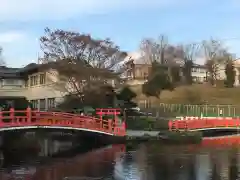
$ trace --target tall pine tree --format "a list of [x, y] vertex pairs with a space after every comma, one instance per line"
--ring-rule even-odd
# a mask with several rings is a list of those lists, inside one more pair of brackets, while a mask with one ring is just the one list
[[230, 88], [234, 87], [235, 79], [236, 72], [235, 71], [234, 65], [232, 60], [228, 60], [225, 67], [225, 72], [226, 76], [225, 85], [226, 87]]

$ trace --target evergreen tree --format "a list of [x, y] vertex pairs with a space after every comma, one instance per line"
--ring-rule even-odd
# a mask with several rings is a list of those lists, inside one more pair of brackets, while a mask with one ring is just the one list
[[192, 74], [193, 61], [191, 60], [185, 60], [185, 62], [182, 71], [183, 69], [183, 75], [185, 79], [185, 83], [189, 85], [191, 85], [193, 83]]
[[132, 91], [129, 87], [130, 86], [125, 86], [120, 92], [116, 94], [117, 99], [118, 103], [118, 106], [124, 111], [126, 116], [134, 115], [138, 114], [135, 112], [137, 111], [133, 109], [137, 107], [137, 104], [132, 100], [137, 96], [135, 92]]
[[143, 84], [142, 88], [142, 92], [147, 96], [154, 96], [158, 98], [162, 90], [173, 90], [174, 88], [174, 86], [170, 78], [168, 73], [169, 67], [165, 66], [163, 66], [160, 64], [156, 62], [154, 62], [153, 64], [152, 62], [152, 67], [151, 72], [146, 83]]
[[236, 71], [235, 73], [234, 65], [232, 60], [230, 60], [226, 63], [225, 70], [226, 78], [225, 82], [225, 86], [229, 88], [230, 88], [234, 87], [235, 79]]

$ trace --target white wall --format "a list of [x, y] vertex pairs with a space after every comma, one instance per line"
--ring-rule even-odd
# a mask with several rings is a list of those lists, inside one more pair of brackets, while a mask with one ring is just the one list
[[[25, 93], [28, 100], [42, 99], [49, 98], [62, 98], [66, 93], [66, 92], [64, 88], [60, 88], [60, 84], [58, 82], [57, 74], [51, 70], [52, 71], [46, 72], [46, 83], [43, 85], [38, 85], [40, 84], [33, 86], [29, 86], [25, 89], [27, 89]], [[40, 73], [38, 73], [30, 75], [32, 76], [39, 74]], [[30, 76], [29, 75], [29, 78], [30, 80]]]
[[194, 81], [200, 82], [204, 82], [206, 80], [207, 74], [207, 70], [203, 68], [193, 68], [192, 71], [192, 76]]

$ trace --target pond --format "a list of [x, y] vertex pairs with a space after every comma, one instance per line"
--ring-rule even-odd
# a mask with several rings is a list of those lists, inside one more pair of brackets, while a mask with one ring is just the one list
[[53, 157], [46, 157], [53, 153], [58, 151], [56, 150], [71, 148], [71, 143], [67, 142], [53, 142], [55, 147], [50, 148], [51, 153], [46, 150], [39, 151], [36, 155], [29, 158], [23, 156], [17, 160], [25, 163], [12, 163], [12, 165], [4, 166], [4, 162], [0, 174], [0, 180], [20, 179], [49, 180], [71, 180], [69, 179], [81, 180], [88, 179], [117, 180], [200, 180], [223, 179], [234, 180], [239, 178], [240, 164], [240, 152], [237, 146], [230, 144], [221, 145], [208, 143], [197, 145], [170, 145], [155, 143], [149, 143], [125, 145], [126, 144], [111, 145], [100, 149], [90, 150], [84, 153], [80, 150], [70, 151], [68, 155], [64, 155]]

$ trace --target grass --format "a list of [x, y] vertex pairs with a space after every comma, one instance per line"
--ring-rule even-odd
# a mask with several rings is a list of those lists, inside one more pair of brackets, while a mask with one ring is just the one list
[[[142, 94], [141, 85], [131, 87], [137, 94], [136, 100], [140, 105], [142, 107], [149, 108], [153, 108], [164, 109], [164, 112], [168, 111], [175, 112], [175, 116], [187, 115], [192, 116], [196, 115], [200, 116], [201, 114], [211, 116], [219, 116], [220, 111], [223, 113], [222, 116], [240, 116], [240, 87], [233, 88], [217, 87], [213, 87], [209, 85], [205, 84], [198, 85], [186, 86], [177, 87], [174, 91], [163, 91], [160, 96], [160, 98], [152, 97], [147, 97]], [[165, 105], [169, 103], [171, 105]]]

